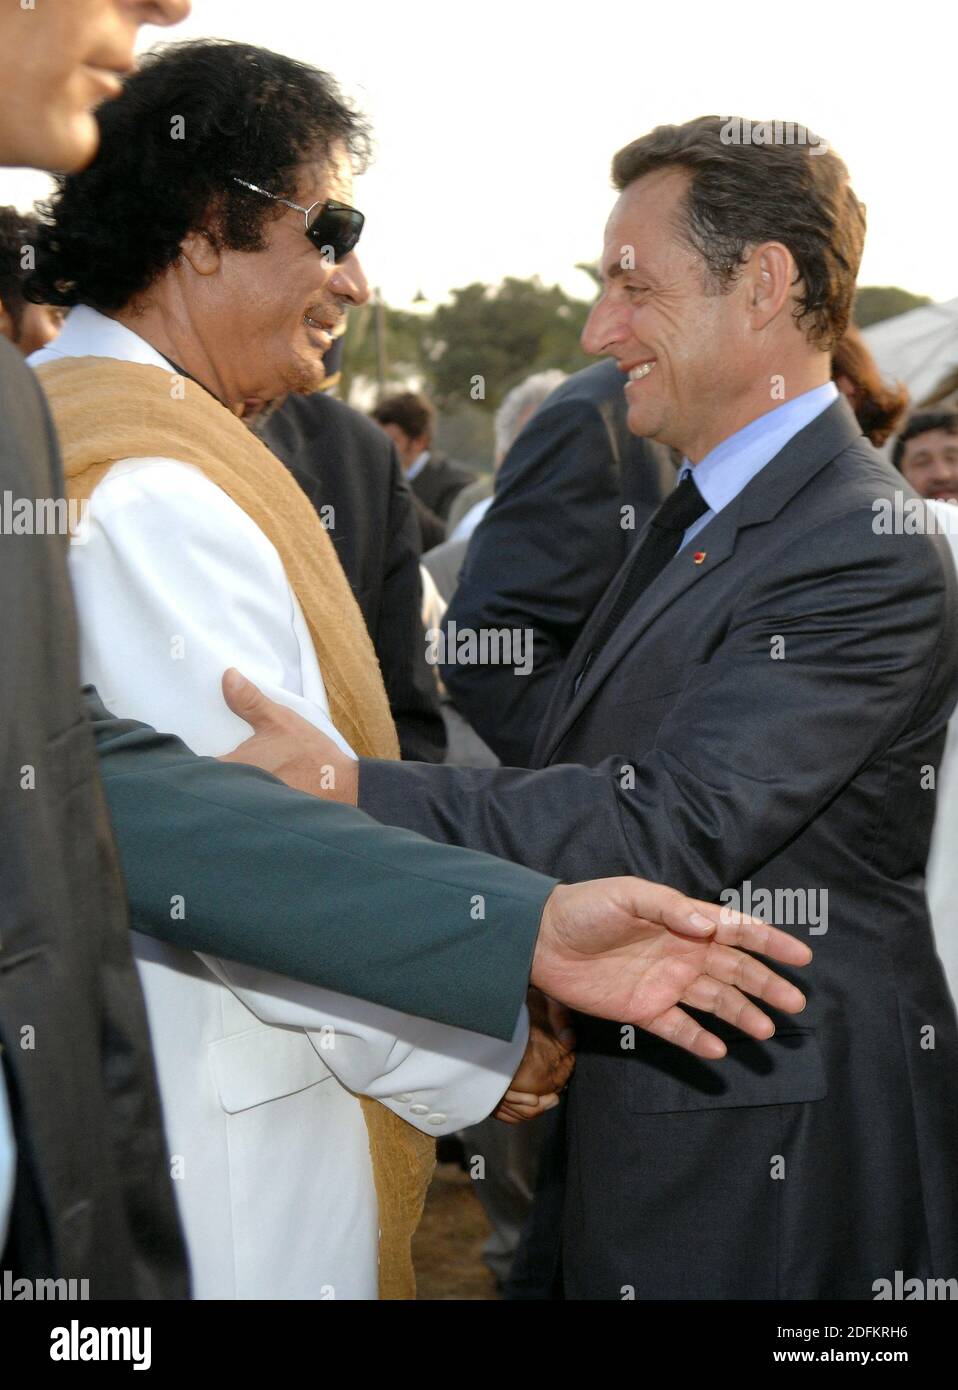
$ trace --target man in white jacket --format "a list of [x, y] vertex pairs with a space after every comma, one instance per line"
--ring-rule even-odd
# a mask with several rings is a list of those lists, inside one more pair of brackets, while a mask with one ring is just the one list
[[[393, 1011], [241, 965], [202, 957], [136, 933], [134, 939], [156, 1058], [174, 1178], [191, 1257], [195, 1296], [202, 1298], [368, 1298], [376, 1295], [377, 1208], [366, 1129], [356, 1092], [375, 1097], [422, 1131], [441, 1136], [492, 1113], [520, 1064], [529, 1034], [525, 1010], [509, 1043]], [[80, 620], [82, 677], [98, 687], [108, 707], [176, 733], [199, 755], [230, 751], [248, 730], [220, 697], [220, 676], [236, 664], [265, 691], [347, 746], [331, 723], [324, 684], [308, 630], [275, 548], [236, 503], [192, 466], [173, 459], [140, 458], [119, 460], [93, 494], [70, 566]], [[70, 357], [107, 357], [168, 367], [164, 358], [134, 332], [90, 308], [74, 309], [59, 342], [32, 357], [31, 364]], [[183, 884], [183, 911], [189, 911], [189, 884]]]

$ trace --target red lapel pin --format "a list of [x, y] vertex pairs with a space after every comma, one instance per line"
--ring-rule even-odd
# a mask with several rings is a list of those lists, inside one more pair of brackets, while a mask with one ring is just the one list
[[695, 553], [693, 558], [696, 565], [701, 565], [705, 560], [708, 553], [704, 551], [699, 551]]

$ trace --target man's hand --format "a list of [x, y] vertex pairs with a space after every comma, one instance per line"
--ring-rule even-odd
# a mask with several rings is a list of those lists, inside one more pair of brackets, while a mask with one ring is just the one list
[[270, 773], [294, 789], [355, 806], [358, 799], [358, 762], [344, 753], [329, 737], [295, 712], [269, 698], [234, 668], [229, 668], [222, 678], [223, 695], [228, 707], [253, 728], [255, 734], [219, 760], [252, 765]]
[[[545, 995], [580, 1012], [636, 1025], [700, 1056], [717, 1059], [726, 1053], [725, 1044], [677, 1006], [684, 1004], [716, 1015], [754, 1037], [767, 1038], [775, 1031], [771, 1020], [745, 996], [750, 994], [783, 1012], [800, 1012], [806, 1002], [801, 992], [743, 951], [755, 951], [792, 966], [806, 965], [812, 956], [808, 947], [773, 927], [638, 878], [621, 877], [556, 887], [545, 904], [530, 979]], [[358, 794], [358, 764], [308, 721], [264, 695], [232, 667], [223, 676], [223, 694], [230, 709], [254, 728], [254, 735], [221, 760], [257, 765], [298, 790], [356, 805]]]
[[746, 997], [747, 993], [786, 1013], [798, 1013], [806, 1004], [800, 991], [739, 948], [759, 952], [794, 967], [807, 964], [812, 954], [808, 947], [785, 933], [749, 917], [687, 897], [672, 889], [636, 878], [622, 877], [558, 886], [546, 901], [533, 960], [531, 981], [546, 994], [580, 1012], [638, 1026], [703, 1058], [725, 1056], [726, 1045], [678, 1006], [683, 1003], [721, 1018], [751, 1036], [764, 1039], [775, 1033], [771, 1019]]
[[558, 1104], [559, 1094], [568, 1083], [574, 1064], [574, 1037], [566, 1010], [554, 1001], [545, 999], [537, 989], [529, 990], [530, 1033], [525, 1053], [508, 1089], [494, 1113], [496, 1119], [512, 1124], [536, 1117]]

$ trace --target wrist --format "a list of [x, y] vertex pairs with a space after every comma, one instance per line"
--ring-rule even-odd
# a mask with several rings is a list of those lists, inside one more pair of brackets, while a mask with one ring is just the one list
[[564, 890], [564, 884], [555, 884], [544, 904], [532, 959], [530, 974], [530, 985], [548, 995], [553, 963], [557, 946], [557, 937], [556, 926], [558, 909], [557, 898]]

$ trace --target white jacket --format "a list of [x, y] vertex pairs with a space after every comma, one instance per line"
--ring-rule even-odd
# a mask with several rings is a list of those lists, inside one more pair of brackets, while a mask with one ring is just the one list
[[[200, 956], [134, 933], [134, 945], [150, 1021], [174, 1177], [198, 1298], [374, 1298], [376, 1294], [377, 1213], [365, 1125], [355, 1091], [375, 1097], [423, 1131], [441, 1136], [478, 1120], [492, 1111], [521, 1060], [529, 1027], [523, 1010], [510, 1044], [404, 1014], [230, 962]], [[69, 549], [80, 622], [82, 674], [112, 711], [176, 734], [197, 753], [218, 755], [250, 735], [250, 729], [227, 709], [219, 687], [223, 670], [234, 665], [264, 690], [343, 742], [331, 725], [325, 687], [303, 615], [274, 547], [244, 512], [194, 467], [169, 459], [137, 458], [116, 463], [92, 495], [83, 542]], [[56, 343], [31, 358], [33, 365], [65, 356], [99, 355], [169, 367], [138, 335], [89, 309], [75, 309]], [[170, 910], [189, 913], [190, 883], [183, 883]], [[282, 929], [282, 898], [266, 930]]]

